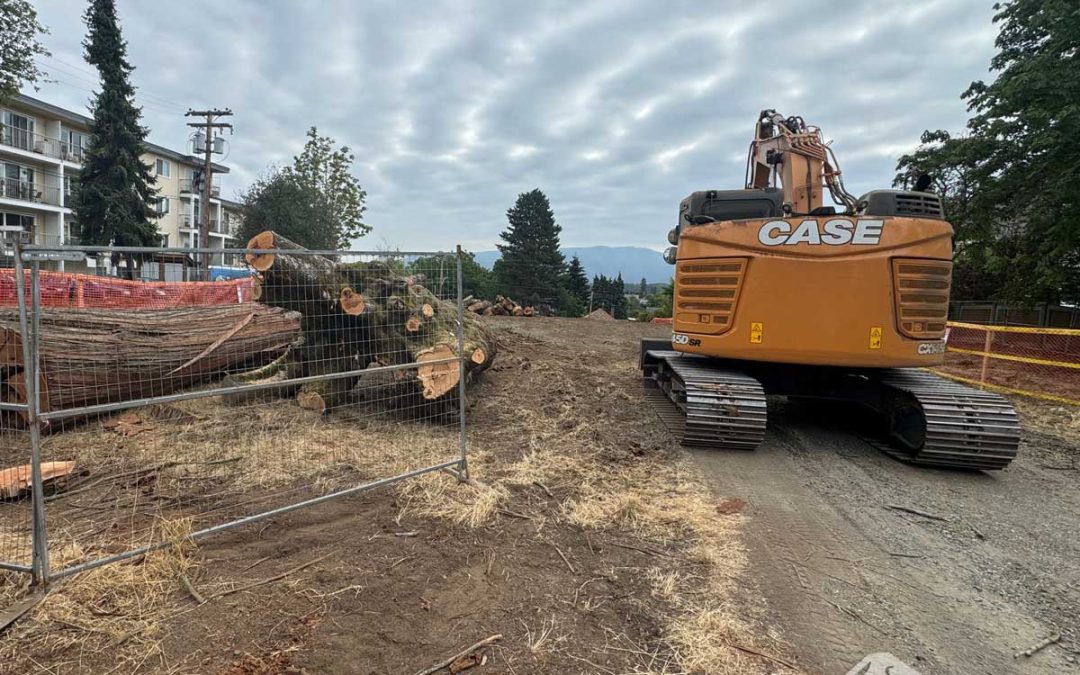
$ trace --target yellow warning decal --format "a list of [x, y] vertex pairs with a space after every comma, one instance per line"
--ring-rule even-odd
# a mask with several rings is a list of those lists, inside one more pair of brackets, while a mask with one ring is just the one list
[[750, 343], [759, 344], [763, 342], [763, 323], [759, 322], [752, 322], [750, 332]]
[[882, 328], [878, 326], [870, 327], [869, 336], [869, 349], [882, 349]]

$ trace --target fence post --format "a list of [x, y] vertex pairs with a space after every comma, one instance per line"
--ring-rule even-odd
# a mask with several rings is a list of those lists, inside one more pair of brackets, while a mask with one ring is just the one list
[[29, 426], [31, 443], [31, 497], [32, 519], [32, 572], [34, 584], [48, 585], [49, 567], [41, 461], [39, 371], [40, 295], [39, 272], [40, 262], [33, 261], [31, 271], [31, 300], [30, 317], [27, 316], [25, 280], [21, 246], [16, 245], [15, 256], [15, 270], [20, 328], [22, 335], [24, 372], [27, 408], [27, 421]]
[[993, 338], [993, 331], [990, 326], [986, 326], [980, 377], [980, 384], [985, 385], [987, 377], [988, 366], [990, 358], [991, 349]]
[[466, 448], [466, 384], [465, 379], [464, 316], [463, 285], [463, 264], [462, 260], [463, 252], [461, 246], [457, 244], [456, 251], [457, 307], [459, 374], [459, 440], [460, 460], [459, 477], [463, 480], [469, 480]]

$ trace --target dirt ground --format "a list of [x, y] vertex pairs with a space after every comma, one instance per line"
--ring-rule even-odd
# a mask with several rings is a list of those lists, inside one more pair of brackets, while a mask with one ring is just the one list
[[[837, 410], [830, 414], [781, 400], [770, 401], [770, 424], [764, 444], [753, 454], [690, 452], [697, 466], [718, 495], [746, 499], [748, 519], [743, 533], [750, 552], [750, 567], [767, 599], [770, 620], [782, 631], [800, 665], [812, 672], [840, 672], [869, 652], [890, 652], [924, 673], [1056, 673], [1076, 671], [1080, 657], [1080, 490], [1080, 409], [1016, 400], [1025, 427], [1019, 457], [1001, 473], [917, 469], [890, 459], [874, 448], [859, 411]], [[1030, 658], [1013, 655], [1060, 632], [1061, 641]], [[914, 508], [941, 518], [928, 518], [893, 509], [891, 505]]]
[[[1080, 655], [1080, 543], [1076, 536], [1080, 519], [1080, 411], [1019, 401], [1026, 428], [1020, 456], [1008, 470], [992, 474], [916, 469], [890, 459], [873, 448], [863, 414], [847, 409], [826, 414], [779, 399], [770, 402], [770, 426], [764, 445], [752, 454], [679, 449], [645, 402], [636, 370], [637, 338], [666, 334], [668, 328], [609, 321], [492, 318], [503, 349], [476, 389], [469, 415], [469, 446], [476, 487], [440, 474], [329, 503], [71, 578], [0, 637], [0, 673], [417, 673], [488, 637], [502, 636], [471, 655], [482, 662], [468, 673], [843, 673], [869, 653], [888, 651], [925, 673], [1057, 673], [1075, 669]], [[323, 448], [347, 420], [300, 427]], [[336, 449], [333, 460], [361, 474], [367, 468], [358, 449]], [[1058, 630], [1062, 640], [1028, 659], [1012, 656]], [[0, 577], [0, 594], [10, 601], [26, 591], [19, 577]], [[938, 521], [889, 508], [888, 504], [915, 508], [943, 518]], [[150, 432], [128, 438], [129, 451], [149, 443]], [[309, 463], [325, 462], [323, 455], [298, 453]], [[326, 490], [323, 474], [313, 474], [311, 484]], [[208, 601], [198, 604], [182, 580]]]
[[[645, 404], [636, 369], [637, 337], [665, 329], [612, 321], [494, 319], [491, 324], [502, 345], [497, 363], [476, 386], [469, 415], [469, 445], [475, 488], [441, 473], [315, 507], [90, 572], [60, 583], [38, 607], [0, 636], [0, 671], [56, 673], [159, 672], [182, 673], [416, 673], [491, 635], [502, 636], [475, 654], [483, 673], [585, 673], [778, 672], [786, 661], [783, 641], [762, 622], [764, 607], [743, 577], [742, 503], [715, 499], [690, 473], [685, 458]], [[257, 497], [261, 483], [221, 483], [224, 478], [170, 466], [147, 479], [108, 482], [103, 502], [85, 492], [50, 503], [55, 541], [101, 536], [96, 552], [123, 550], [125, 531], [147, 533], [147, 500], [172, 505], [182, 485], [189, 501], [245, 486]], [[333, 488], [321, 463], [362, 473], [370, 469], [368, 453], [348, 447], [327, 451], [349, 420], [295, 422], [293, 408], [260, 407], [258, 414], [285, 421], [272, 458], [248, 442], [252, 470], [265, 485], [291, 472], [311, 476], [297, 495]], [[129, 466], [185, 464], [187, 444], [207, 443], [203, 428], [171, 431], [167, 422], [131, 418], [123, 428], [153, 427], [130, 436], [89, 426], [71, 438], [54, 436], [49, 453], [58, 457], [77, 444], [81, 463], [98, 462], [104, 475], [123, 475]], [[399, 443], [381, 451], [408, 454], [408, 433], [421, 444], [446, 434], [405, 425], [392, 428]], [[102, 505], [135, 515], [104, 526], [87, 518]], [[243, 438], [235, 435], [197, 457], [236, 455]], [[337, 446], [385, 440], [383, 432], [367, 426]], [[9, 575], [0, 584], [9, 602], [24, 592], [21, 577]], [[206, 402], [190, 411], [222, 434], [229, 423], [209, 416]], [[191, 530], [192, 522], [180, 522], [168, 539]], [[187, 583], [207, 602], [194, 600]]]

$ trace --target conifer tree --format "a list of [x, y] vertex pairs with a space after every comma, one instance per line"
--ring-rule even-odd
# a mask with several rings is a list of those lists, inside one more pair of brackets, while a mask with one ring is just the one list
[[[93, 97], [91, 135], [82, 170], [76, 185], [71, 206], [82, 242], [95, 245], [152, 246], [159, 244], [158, 228], [151, 220], [157, 190], [148, 165], [140, 160], [144, 152], [147, 129], [140, 124], [141, 111], [134, 103], [134, 89], [128, 78], [133, 69], [126, 57], [126, 43], [121, 34], [114, 0], [92, 0], [83, 17], [89, 31], [83, 43], [86, 61], [98, 69], [102, 90]], [[133, 278], [135, 272], [133, 255], [128, 254], [126, 273]]]
[[580, 316], [588, 306], [589, 302], [590, 284], [579, 258], [575, 254], [568, 265], [564, 279], [564, 284], [572, 306], [567, 308], [566, 314], [572, 316]]
[[508, 227], [500, 236], [504, 243], [498, 245], [501, 257], [494, 267], [502, 292], [523, 305], [547, 305], [561, 311], [560, 296], [567, 297], [562, 285], [567, 262], [560, 250], [559, 235], [562, 229], [556, 222], [547, 197], [541, 190], [536, 189], [519, 195], [514, 206], [507, 211]]

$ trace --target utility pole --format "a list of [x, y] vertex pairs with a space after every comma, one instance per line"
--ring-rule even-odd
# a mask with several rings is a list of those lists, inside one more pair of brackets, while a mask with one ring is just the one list
[[[206, 121], [189, 123], [188, 126], [204, 130], [204, 164], [201, 183], [201, 208], [199, 228], [200, 237], [199, 248], [209, 249], [210, 215], [210, 203], [212, 184], [212, 161], [214, 130], [227, 128], [231, 131], [233, 127], [228, 123], [217, 122], [216, 119], [232, 115], [232, 110], [227, 108], [223, 110], [217, 109], [196, 111], [190, 109], [184, 116], [191, 117], [203, 117]], [[205, 280], [209, 280], [210, 254], [206, 252], [199, 256], [199, 265], [206, 276]]]

